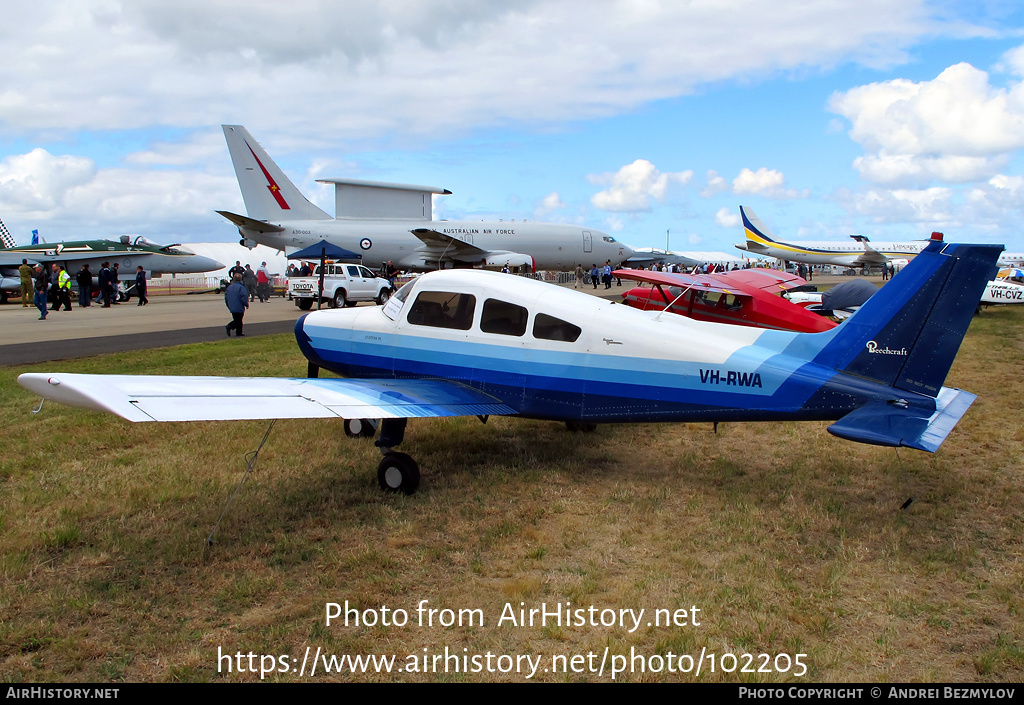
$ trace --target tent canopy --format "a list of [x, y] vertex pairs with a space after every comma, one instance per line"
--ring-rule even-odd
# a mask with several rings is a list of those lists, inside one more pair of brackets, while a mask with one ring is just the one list
[[331, 243], [325, 240], [321, 240], [320, 242], [288, 255], [287, 259], [292, 260], [312, 260], [324, 258], [330, 259], [353, 260], [362, 260], [362, 255], [354, 253]]

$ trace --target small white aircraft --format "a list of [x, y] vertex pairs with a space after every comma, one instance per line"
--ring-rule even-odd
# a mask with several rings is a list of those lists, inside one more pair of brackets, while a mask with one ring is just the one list
[[1024, 304], [1024, 270], [1017, 268], [1013, 268], [1006, 270], [1000, 270], [999, 274], [996, 279], [988, 283], [982, 296], [981, 303], [987, 305], [1018, 304]]
[[[926, 247], [929, 241], [873, 243], [864, 235], [851, 235], [853, 242], [831, 241], [809, 242], [784, 242], [775, 238], [751, 209], [739, 206], [746, 236], [746, 243], [734, 245], [738, 249], [757, 255], [810, 264], [827, 264], [859, 268], [884, 265], [891, 262], [895, 265], [902, 266]], [[942, 234], [933, 232], [931, 240], [942, 240]]]
[[389, 261], [400, 270], [424, 271], [461, 267], [523, 267], [567, 271], [580, 264], [589, 269], [592, 264], [621, 263], [633, 253], [629, 247], [598, 230], [561, 224], [470, 221], [432, 221], [432, 195], [452, 193], [436, 187], [346, 179], [322, 179], [318, 182], [335, 184], [336, 218], [332, 217], [306, 199], [243, 126], [223, 125], [224, 132], [248, 215], [244, 216], [225, 211], [217, 211], [237, 226], [244, 245], [264, 244], [278, 249], [303, 248], [323, 239], [362, 256], [363, 263], [373, 268]]
[[[413, 493], [420, 482], [419, 466], [409, 455], [391, 450], [403, 441], [407, 418], [506, 415], [563, 422], [578, 428], [600, 423], [831, 420], [830, 433], [852, 441], [935, 452], [976, 397], [970, 392], [942, 387], [986, 282], [992, 277], [1000, 246], [933, 243], [886, 286], [886, 295], [873, 297], [851, 318], [825, 333], [798, 333], [697, 321], [686, 317], [639, 310], [533, 280], [478, 269], [428, 273], [405, 286], [385, 305], [306, 313], [296, 324], [297, 343], [310, 365], [310, 378], [176, 377], [32, 373], [20, 375], [19, 384], [43, 397], [67, 404], [115, 413], [133, 422], [289, 418], [343, 418], [347, 435], [372, 435], [376, 429], [364, 419], [381, 419], [379, 483], [384, 490]], [[320, 367], [348, 378], [317, 379]]]

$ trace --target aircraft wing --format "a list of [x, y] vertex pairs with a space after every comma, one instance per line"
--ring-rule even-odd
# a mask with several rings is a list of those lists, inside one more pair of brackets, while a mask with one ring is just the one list
[[57, 374], [28, 373], [18, 376], [19, 384], [44, 398], [70, 405], [113, 413], [134, 422], [157, 421], [245, 420], [289, 418], [415, 418], [472, 415], [516, 415], [517, 410], [486, 394], [452, 381], [424, 379], [382, 380], [320, 378], [284, 378], [178, 377], [174, 376]]
[[865, 250], [853, 263], [853, 266], [862, 266], [881, 265], [886, 263], [890, 260], [887, 256], [875, 250], [867, 240], [862, 240]]
[[623, 269], [612, 272], [613, 277], [647, 283], [686, 288], [691, 288], [696, 291], [727, 293], [739, 296], [749, 296], [744, 292], [735, 290], [718, 281], [710, 275], [702, 275], [659, 272], [655, 271]]
[[80, 251], [65, 249], [53, 254], [36, 252], [30, 253], [26, 252], [18, 254], [11, 260], [0, 258], [0, 266], [11, 266], [16, 265], [20, 266], [22, 259], [26, 259], [31, 263], [48, 263], [55, 262], [59, 263], [77, 260], [114, 260], [122, 254], [137, 254], [123, 251], [107, 251], [85, 250]]
[[469, 257], [479, 259], [486, 256], [490, 252], [459, 239], [432, 229], [418, 228], [410, 231], [432, 251], [436, 250], [438, 256], [445, 256], [457, 259], [461, 257]]
[[781, 271], [759, 268], [722, 272], [714, 276], [727, 281], [734, 281], [740, 284], [762, 290], [769, 290], [773, 292], [783, 291], [809, 284], [806, 280], [796, 275]]
[[489, 266], [499, 266], [504, 263], [514, 266], [527, 265], [532, 268], [535, 263], [531, 255], [505, 250], [486, 250], [452, 236], [427, 228], [418, 228], [410, 231], [425, 244], [425, 260], [439, 262], [453, 260], [475, 264], [479, 263]]
[[848, 414], [827, 428], [830, 433], [844, 439], [876, 445], [897, 447], [902, 446], [932, 452], [936, 451], [976, 398], [976, 395], [957, 389], [943, 387], [936, 400], [936, 410], [932, 412], [920, 409], [901, 408], [891, 403], [872, 402]]

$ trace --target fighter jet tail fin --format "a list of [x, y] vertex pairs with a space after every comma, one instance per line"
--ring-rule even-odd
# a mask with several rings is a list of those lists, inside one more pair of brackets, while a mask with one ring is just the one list
[[248, 132], [244, 127], [237, 125], [222, 125], [248, 216], [254, 220], [276, 222], [294, 220], [309, 220], [332, 219], [329, 215], [306, 199], [278, 166]]

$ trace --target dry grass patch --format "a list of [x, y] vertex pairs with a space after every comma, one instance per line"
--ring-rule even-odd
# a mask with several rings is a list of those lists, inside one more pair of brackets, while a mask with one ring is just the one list
[[[0, 397], [6, 423], [0, 480], [0, 675], [11, 681], [258, 680], [259, 675], [217, 672], [217, 651], [301, 655], [307, 646], [334, 654], [432, 654], [447, 648], [460, 654], [630, 654], [722, 652], [808, 653], [809, 680], [1019, 681], [1022, 676], [1021, 453], [1024, 448], [1020, 371], [1024, 311], [989, 310], [975, 321], [947, 383], [979, 394], [979, 400], [936, 455], [851, 444], [828, 436], [825, 423], [723, 424], [716, 435], [709, 424], [608, 426], [593, 434], [567, 433], [557, 424], [506, 418], [413, 420], [403, 447], [418, 459], [424, 474], [421, 491], [412, 497], [381, 495], [376, 486], [373, 442], [347, 440], [337, 423], [278, 421], [256, 467], [223, 522], [211, 548], [204, 541], [267, 426], [258, 422], [133, 425], [114, 417], [53, 405], [32, 416], [33, 398], [13, 382], [19, 372], [41, 370], [302, 376], [306, 367], [289, 336], [218, 343], [0, 371]], [[497, 626], [506, 604], [650, 609], [699, 609], [699, 626], [638, 628]], [[324, 603], [347, 601], [361, 610], [406, 609], [414, 621], [418, 602], [438, 610], [481, 610], [486, 624], [391, 627], [324, 625]], [[330, 680], [519, 680], [516, 674], [319, 674]], [[790, 675], [704, 673], [701, 680], [788, 680]], [[539, 673], [542, 680], [597, 680], [596, 675]], [[626, 680], [688, 679], [677, 674], [632, 673]]]

